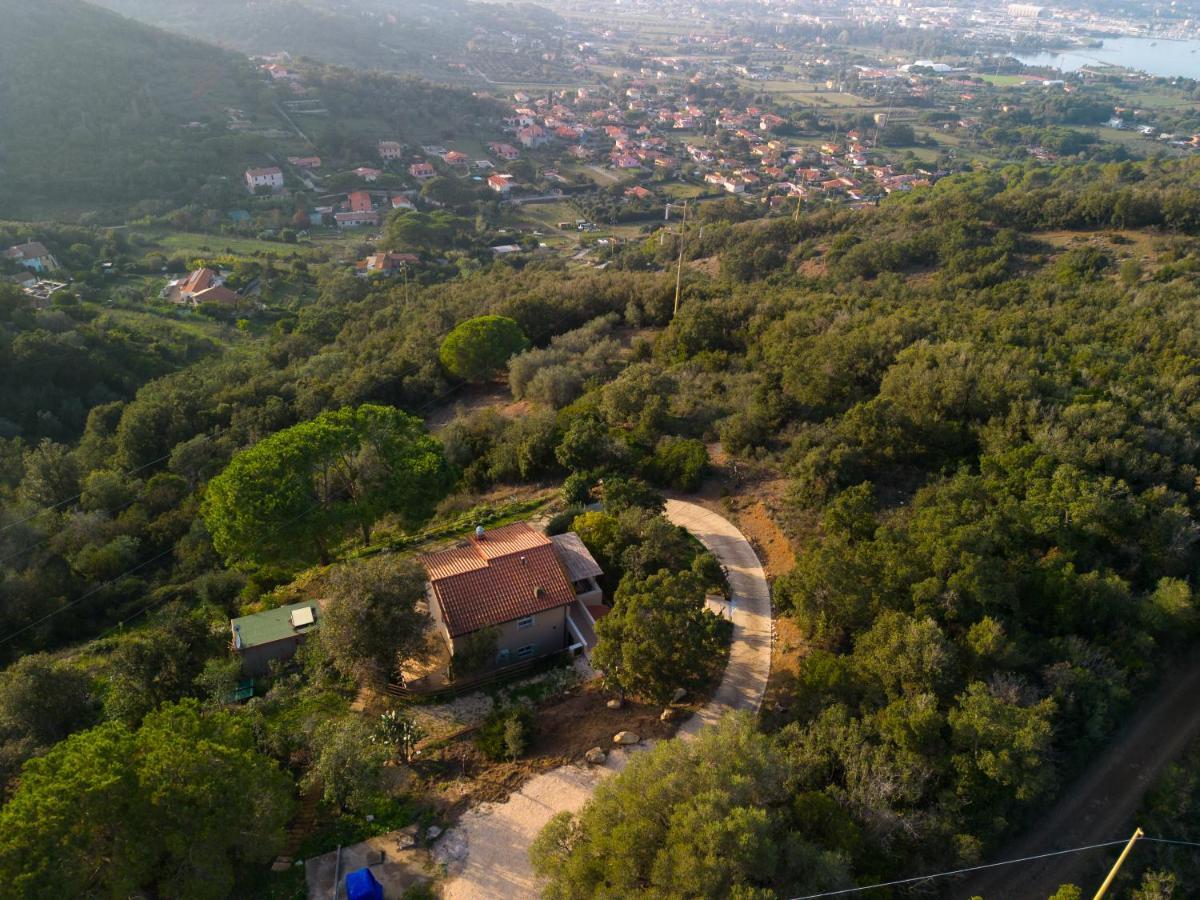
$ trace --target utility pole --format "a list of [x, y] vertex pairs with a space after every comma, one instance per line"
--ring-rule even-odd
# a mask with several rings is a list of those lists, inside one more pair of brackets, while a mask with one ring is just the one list
[[1120, 868], [1130, 853], [1135, 843], [1144, 836], [1143, 830], [1138, 826], [1126, 845], [1103, 883], [1095, 895], [1093, 900], [1101, 900], [1106, 894], [1116, 877]]
[[680, 235], [676, 285], [673, 312], [673, 318], [678, 312], [681, 295], [682, 271], [686, 233], [687, 216], [688, 206], [686, 199], [683, 204], [683, 214]]

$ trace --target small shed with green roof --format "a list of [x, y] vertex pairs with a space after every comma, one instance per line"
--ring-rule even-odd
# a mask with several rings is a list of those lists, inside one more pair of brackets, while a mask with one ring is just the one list
[[320, 606], [315, 600], [286, 605], [259, 613], [231, 619], [232, 647], [241, 659], [244, 672], [249, 675], [258, 676], [266, 673], [271, 660], [283, 661], [291, 658], [310, 632], [319, 625]]

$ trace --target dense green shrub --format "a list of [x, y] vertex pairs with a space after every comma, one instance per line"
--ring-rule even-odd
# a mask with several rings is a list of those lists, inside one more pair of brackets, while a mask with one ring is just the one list
[[526, 706], [518, 704], [511, 706], [493, 709], [475, 735], [475, 744], [487, 758], [496, 761], [506, 760], [512, 761], [524, 755], [530, 747], [535, 735], [536, 720], [532, 710]]
[[528, 340], [517, 322], [508, 317], [489, 315], [467, 320], [453, 329], [440, 344], [439, 357], [443, 365], [450, 374], [465, 381], [482, 381], [490, 378], [503, 369], [508, 360], [528, 347]]

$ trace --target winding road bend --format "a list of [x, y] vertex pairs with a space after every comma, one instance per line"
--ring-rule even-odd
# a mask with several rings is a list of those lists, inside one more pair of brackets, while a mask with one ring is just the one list
[[[469, 810], [455, 827], [440, 839], [435, 854], [446, 863], [450, 876], [443, 892], [446, 900], [521, 900], [538, 896], [538, 885], [528, 860], [528, 849], [544, 824], [557, 812], [580, 810], [601, 780], [624, 767], [633, 750], [613, 750], [604, 766], [566, 765], [531, 779], [522, 789], [500, 804], [484, 804]], [[736, 526], [718, 514], [691, 502], [668, 500], [666, 518], [691, 532], [726, 568], [733, 600], [733, 632], [729, 661], [723, 677], [711, 700], [680, 727], [678, 735], [686, 739], [733, 710], [757, 711], [761, 705], [771, 668], [772, 620], [769, 585], [753, 547]]]

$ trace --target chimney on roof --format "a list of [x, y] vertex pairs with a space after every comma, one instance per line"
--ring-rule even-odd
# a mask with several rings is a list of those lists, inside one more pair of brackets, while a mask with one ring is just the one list
[[520, 562], [523, 566], [527, 565], [527, 557], [523, 555], [520, 558]]
[[475, 536], [478, 541], [482, 541], [485, 540], [485, 531], [484, 526], [480, 525], [475, 528]]
[[534, 591], [534, 596], [538, 599], [542, 599], [545, 595], [545, 591], [543, 587], [537, 586]]

